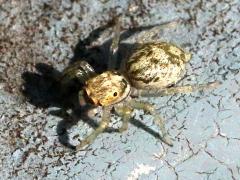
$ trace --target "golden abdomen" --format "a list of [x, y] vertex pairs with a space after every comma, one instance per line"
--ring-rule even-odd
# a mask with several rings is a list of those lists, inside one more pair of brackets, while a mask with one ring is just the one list
[[174, 45], [164, 42], [159, 43], [150, 43], [139, 45], [134, 51], [130, 57], [125, 63], [124, 70], [125, 68], [125, 73], [131, 83], [134, 87], [142, 89], [163, 88], [176, 83], [178, 81], [184, 76], [185, 72], [185, 64], [191, 59], [191, 54], [185, 52], [180, 48], [179, 48]]

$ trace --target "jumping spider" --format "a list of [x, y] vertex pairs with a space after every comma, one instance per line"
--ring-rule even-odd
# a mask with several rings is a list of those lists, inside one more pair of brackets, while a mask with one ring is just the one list
[[[103, 111], [102, 115], [102, 119], [99, 126], [78, 145], [76, 146], [76, 150], [80, 150], [87, 145], [93, 142], [99, 134], [103, 132], [109, 125], [111, 111], [115, 110], [116, 114], [122, 117], [122, 125], [118, 131], [121, 132], [127, 130], [130, 118], [134, 109], [142, 109], [154, 117], [154, 122], [160, 127], [162, 141], [171, 146], [172, 146], [172, 142], [166, 131], [163, 119], [158, 114], [155, 109], [154, 105], [149, 103], [135, 100], [135, 97], [141, 96], [146, 97], [154, 97], [171, 95], [177, 93], [184, 93], [212, 88], [214, 88], [220, 83], [216, 82], [200, 85], [189, 85], [178, 87], [172, 87], [185, 75], [185, 65], [191, 58], [191, 54], [186, 52], [182, 49], [172, 44], [164, 42], [154, 42], [148, 43], [136, 44], [136, 47], [128, 59], [124, 62], [119, 70], [114, 70], [115, 62], [115, 58], [110, 58], [108, 70], [100, 74], [96, 74], [93, 68], [85, 61], [78, 61], [64, 70], [62, 78], [62, 84], [63, 84], [73, 78], [77, 78], [81, 83], [85, 84], [84, 88], [79, 93], [79, 102], [90, 102], [96, 106], [101, 106]], [[114, 57], [118, 47], [120, 34], [120, 24], [118, 20], [115, 26], [115, 32], [111, 47], [110, 49], [111, 57]]]

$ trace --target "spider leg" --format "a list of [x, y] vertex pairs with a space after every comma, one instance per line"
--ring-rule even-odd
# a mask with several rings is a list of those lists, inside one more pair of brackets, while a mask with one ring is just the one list
[[151, 114], [154, 118], [154, 123], [159, 126], [160, 130], [162, 135], [160, 135], [161, 140], [170, 146], [172, 146], [173, 145], [171, 140], [166, 131], [164, 120], [158, 115], [154, 107], [155, 106], [151, 104], [146, 102], [142, 102], [131, 99], [129, 102], [129, 106], [136, 109], [142, 109], [147, 112]]
[[93, 68], [85, 61], [78, 61], [72, 64], [64, 70], [60, 79], [59, 79], [63, 85], [66, 84], [68, 84], [71, 80], [76, 79], [80, 82], [83, 83], [88, 79], [96, 74]]
[[109, 59], [108, 64], [108, 69], [115, 69], [116, 67], [117, 59], [116, 55], [117, 57], [117, 51], [120, 38], [121, 22], [120, 17], [117, 17], [115, 21], [115, 25], [116, 24], [114, 28], [114, 36], [112, 40], [112, 43], [110, 47]]
[[152, 28], [149, 30], [141, 32], [137, 37], [136, 42], [138, 42], [140, 44], [145, 43], [151, 41], [153, 41], [154, 37], [165, 29], [170, 29], [174, 28], [184, 20], [180, 19], [175, 19], [177, 20], [172, 20], [172, 21], [159, 24], [157, 24]]
[[122, 125], [119, 129], [120, 134], [121, 133], [127, 130], [128, 128], [128, 123], [131, 118], [131, 117], [133, 110], [131, 107], [126, 106], [122, 105], [121, 106], [117, 105], [119, 106], [115, 106], [115, 110], [118, 115], [122, 117]]
[[140, 89], [133, 89], [131, 96], [137, 96], [150, 97], [165, 96], [172, 95], [178, 93], [190, 93], [196, 91], [201, 91], [211, 89], [213, 89], [220, 85], [221, 83], [217, 81], [214, 82], [205, 84], [197, 85], [192, 85], [180, 86], [167, 88], [161, 89], [154, 89], [150, 90]]
[[78, 94], [78, 97], [80, 106], [85, 106], [87, 104], [84, 96], [84, 90], [80, 90]]
[[102, 120], [98, 128], [96, 129], [88, 136], [78, 145], [77, 144], [76, 149], [77, 151], [82, 149], [85, 146], [90, 144], [96, 139], [98, 135], [102, 133], [107, 127], [110, 121], [110, 112], [112, 107], [110, 106], [105, 106], [107, 107], [103, 107], [103, 111]]

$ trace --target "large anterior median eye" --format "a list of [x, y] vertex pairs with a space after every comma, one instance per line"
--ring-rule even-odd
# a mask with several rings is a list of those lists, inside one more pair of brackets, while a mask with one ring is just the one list
[[113, 96], [115, 97], [119, 94], [117, 92], [114, 92]]

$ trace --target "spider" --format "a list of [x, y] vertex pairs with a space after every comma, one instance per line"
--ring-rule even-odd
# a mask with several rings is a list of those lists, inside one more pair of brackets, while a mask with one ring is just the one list
[[124, 61], [119, 69], [115, 70], [116, 59], [114, 58], [118, 48], [120, 33], [120, 21], [118, 18], [114, 30], [114, 35], [110, 49], [110, 58], [108, 66], [108, 70], [100, 74], [96, 74], [93, 68], [85, 61], [77, 61], [63, 71], [63, 75], [61, 80], [63, 84], [76, 77], [80, 82], [84, 84], [84, 88], [79, 91], [79, 100], [80, 104], [85, 104], [88, 102], [96, 106], [101, 106], [103, 111], [100, 124], [96, 129], [76, 146], [76, 150], [80, 150], [90, 144], [108, 127], [112, 110], [122, 118], [122, 125], [119, 129], [119, 133], [128, 129], [128, 123], [131, 118], [134, 109], [141, 109], [153, 116], [154, 122], [160, 128], [160, 139], [169, 146], [174, 145], [165, 128], [164, 120], [161, 117], [156, 111], [154, 105], [147, 102], [136, 100], [138, 96], [147, 97], [167, 96], [177, 93], [186, 93], [198, 90], [203, 90], [216, 87], [220, 82], [215, 82], [198, 85], [190, 85], [174, 87], [174, 85], [185, 75], [185, 67], [187, 63], [191, 58], [191, 54], [173, 44], [165, 42], [153, 42], [136, 44], [136, 46], [129, 58]]

